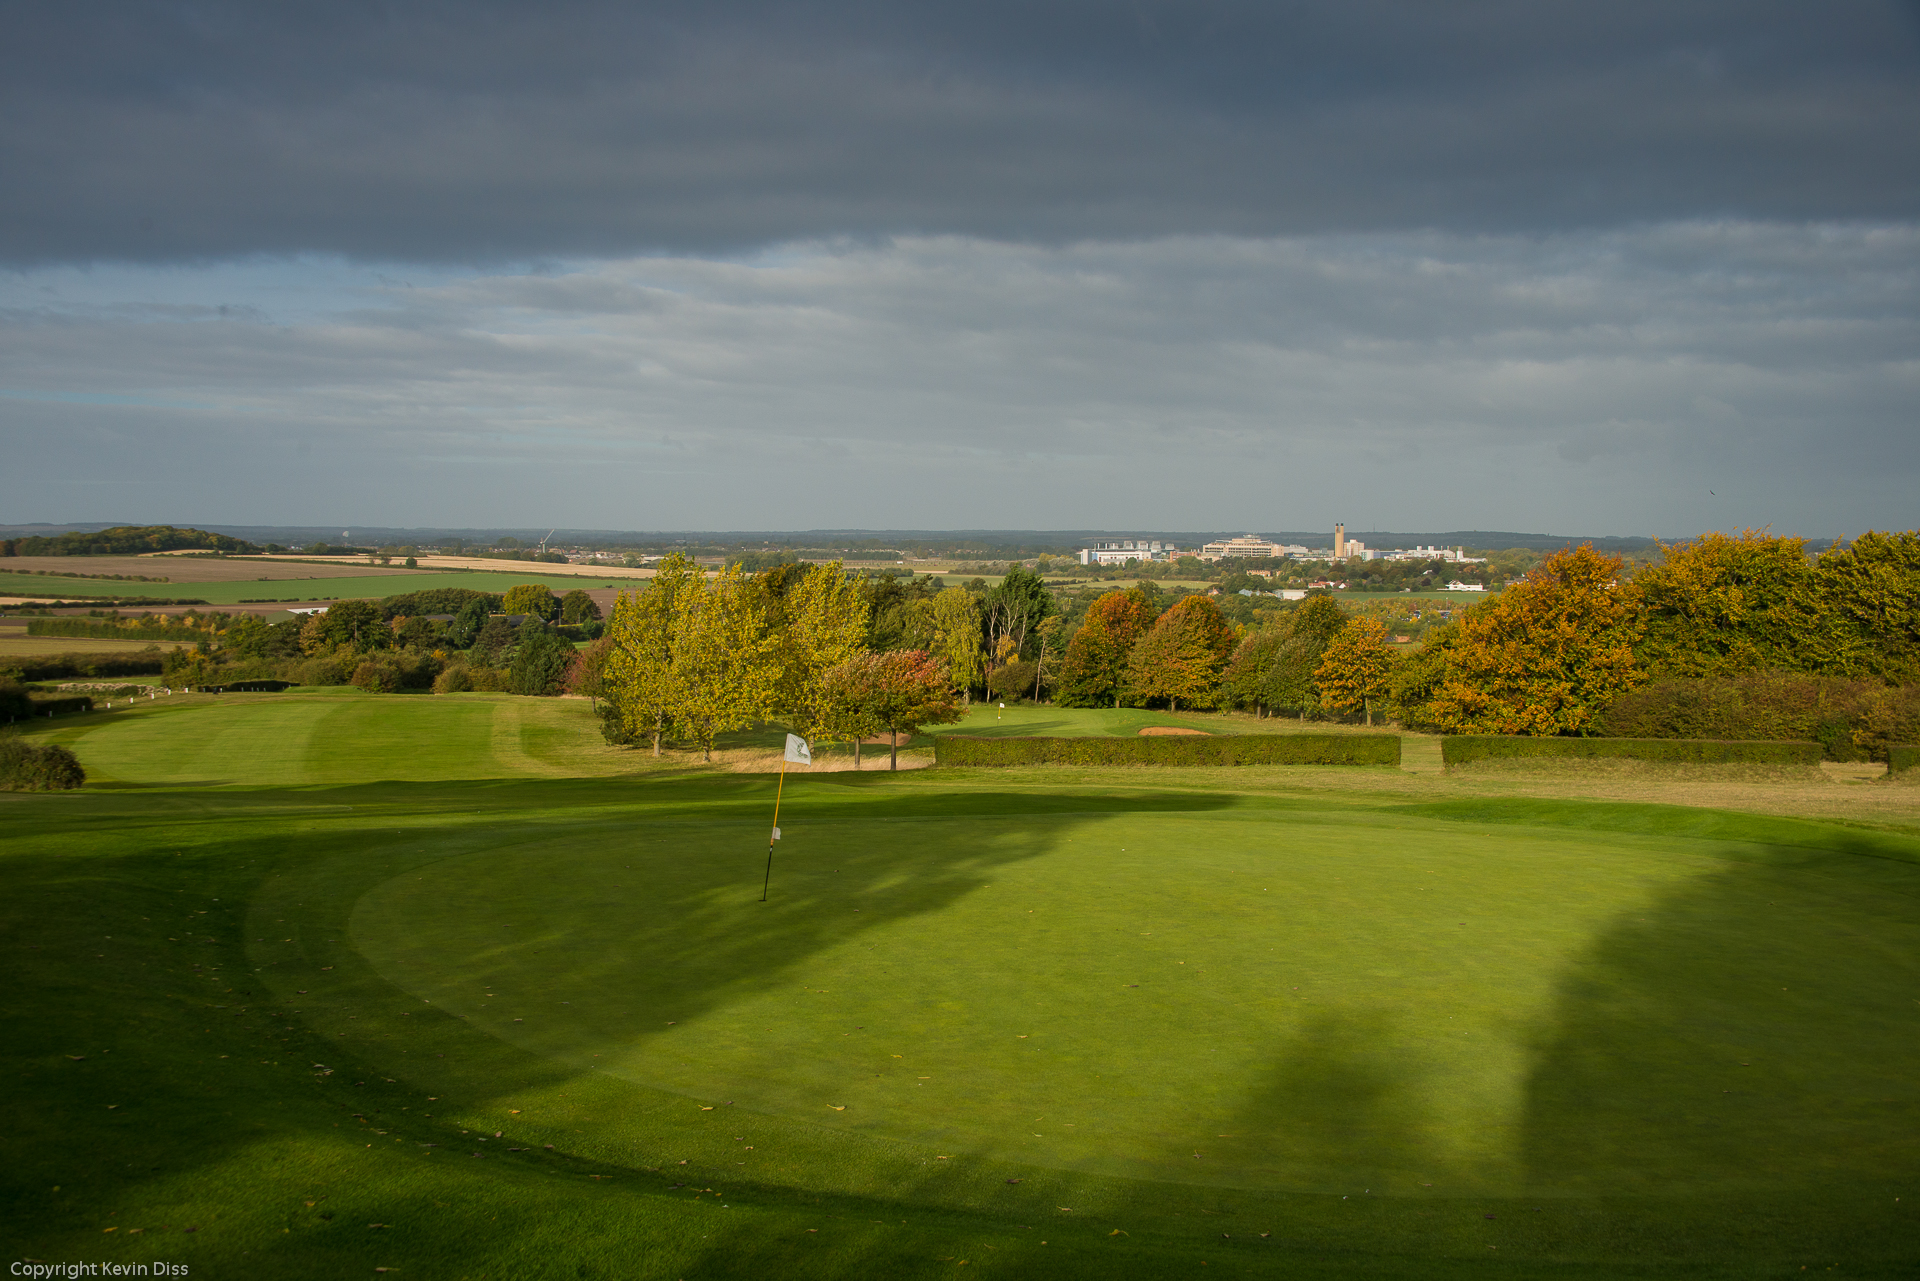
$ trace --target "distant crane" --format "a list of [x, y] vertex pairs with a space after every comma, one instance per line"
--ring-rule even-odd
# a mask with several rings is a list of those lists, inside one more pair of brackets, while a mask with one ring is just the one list
[[545, 555], [547, 548], [547, 543], [552, 537], [555, 530], [551, 529], [546, 537], [542, 539], [539, 548], [539, 553]]

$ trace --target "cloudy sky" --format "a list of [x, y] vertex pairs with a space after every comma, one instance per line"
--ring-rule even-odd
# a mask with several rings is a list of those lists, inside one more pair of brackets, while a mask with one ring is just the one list
[[1818, 537], [1915, 524], [1920, 465], [1920, 5], [1893, 0], [1222, 2], [428, 4], [0, 3], [0, 520], [728, 529], [894, 528], [1483, 529], [1670, 535], [1759, 524]]

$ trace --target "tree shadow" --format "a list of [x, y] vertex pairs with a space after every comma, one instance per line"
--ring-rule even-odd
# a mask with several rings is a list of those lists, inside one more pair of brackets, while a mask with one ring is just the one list
[[1920, 867], [1890, 855], [1889, 842], [1827, 830], [1827, 848], [1748, 847], [1719, 871], [1681, 883], [1644, 911], [1617, 922], [1566, 972], [1551, 1021], [1536, 1044], [1527, 1089], [1524, 1154], [1530, 1184], [1544, 1191], [1607, 1195], [1798, 1194], [1908, 1178], [1920, 1161], [1920, 1079], [1912, 1070], [1920, 1035]]

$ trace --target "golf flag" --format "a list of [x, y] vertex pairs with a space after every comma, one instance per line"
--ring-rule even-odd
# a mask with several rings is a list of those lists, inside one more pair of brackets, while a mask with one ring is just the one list
[[789, 733], [786, 737], [784, 759], [788, 762], [811, 765], [810, 748], [806, 740]]
[[781, 839], [781, 831], [779, 827], [775, 826], [772, 830], [771, 839], [776, 841]]

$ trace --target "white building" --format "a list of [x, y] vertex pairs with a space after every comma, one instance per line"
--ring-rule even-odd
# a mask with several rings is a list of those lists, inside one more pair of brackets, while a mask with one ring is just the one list
[[1249, 534], [1206, 544], [1199, 553], [1200, 559], [1210, 561], [1238, 558], [1279, 558], [1288, 555], [1288, 549], [1269, 541]]
[[1444, 590], [1468, 592], [1484, 592], [1488, 589], [1484, 584], [1468, 583], [1456, 580], [1448, 583]]
[[1174, 544], [1154, 540], [1128, 539], [1095, 542], [1092, 546], [1082, 549], [1078, 555], [1082, 565], [1113, 565], [1131, 562], [1168, 561], [1178, 554]]
[[1455, 564], [1472, 564], [1485, 563], [1486, 559], [1466, 556], [1463, 549], [1458, 548], [1416, 547], [1412, 549], [1395, 551], [1386, 555], [1387, 560], [1435, 560]]

